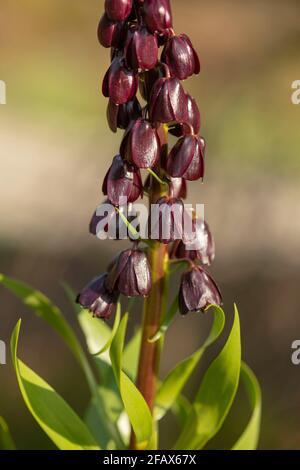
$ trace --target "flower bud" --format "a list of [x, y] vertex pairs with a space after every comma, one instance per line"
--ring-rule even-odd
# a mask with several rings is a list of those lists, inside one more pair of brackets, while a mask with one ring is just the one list
[[197, 54], [189, 38], [184, 34], [179, 35], [171, 37], [166, 44], [163, 50], [161, 58], [162, 62], [168, 65], [171, 75], [183, 80], [194, 74], [199, 74], [200, 70], [200, 62]]
[[204, 158], [205, 144], [204, 140], [194, 135], [188, 135], [179, 139], [178, 141], [172, 149], [168, 157], [166, 167], [170, 176], [175, 177], [181, 177], [187, 180], [194, 181], [204, 176]]
[[222, 297], [217, 285], [209, 273], [199, 266], [193, 265], [191, 269], [182, 275], [179, 296], [179, 309], [181, 314], [185, 315], [189, 312], [194, 312], [203, 311], [211, 304], [222, 305]]
[[144, 119], [135, 120], [125, 133], [121, 146], [120, 151], [123, 158], [130, 162], [135, 164], [139, 168], [152, 168], [157, 162], [160, 155], [160, 143], [156, 129], [152, 126], [150, 122]]
[[114, 103], [120, 105], [125, 103], [133, 99], [136, 94], [138, 85], [138, 76], [134, 72], [129, 70], [124, 66], [124, 62], [121, 58], [117, 56], [113, 60], [104, 78], [102, 88], [103, 95], [110, 98]]
[[146, 24], [148, 28], [151, 32], [163, 32], [167, 29], [172, 28], [172, 16], [170, 4], [170, 0], [144, 0], [143, 5], [143, 17]]
[[134, 0], [105, 0], [105, 10], [108, 17], [113, 21], [122, 21], [127, 19], [131, 12], [133, 1]]
[[150, 267], [146, 254], [142, 251], [138, 249], [131, 249], [121, 252], [116, 261], [111, 268], [107, 278], [106, 285], [109, 290], [113, 290], [117, 289], [119, 292], [128, 297], [143, 296], [147, 296], [150, 292], [152, 287]]
[[114, 132], [116, 132], [118, 128], [123, 129], [127, 129], [131, 122], [141, 117], [142, 115], [142, 110], [139, 102], [136, 96], [132, 101], [128, 101], [128, 102], [121, 105], [117, 105], [110, 99], [108, 103], [107, 110], [107, 118], [110, 129]]
[[157, 80], [152, 89], [149, 105], [149, 110], [150, 120], [153, 122], [169, 123], [173, 122], [177, 122], [181, 123], [186, 122], [187, 118], [186, 105], [186, 95], [180, 81], [176, 78], [165, 77]]
[[126, 44], [125, 51], [126, 63], [129, 68], [137, 71], [138, 69], [145, 70], [150, 70], [155, 67], [158, 59], [158, 45], [156, 37], [152, 34], [144, 27], [136, 28], [129, 32], [129, 37]]
[[109, 19], [105, 13], [101, 18], [99, 23], [98, 30], [98, 39], [101, 45], [106, 48], [112, 47], [117, 48], [122, 40], [125, 33], [126, 28], [123, 22], [115, 22]]
[[119, 294], [116, 290], [109, 292], [105, 285], [107, 276], [107, 274], [103, 274], [98, 277], [92, 280], [81, 292], [77, 297], [76, 302], [80, 304], [84, 308], [88, 309], [95, 316], [104, 319], [108, 319], [111, 315], [118, 300]]
[[179, 137], [186, 134], [189, 134], [192, 128], [194, 134], [198, 134], [200, 130], [201, 119], [200, 118], [200, 112], [195, 99], [188, 94], [186, 94], [186, 111], [187, 117], [186, 122], [182, 124], [178, 124], [173, 128], [169, 129], [169, 132], [173, 135]]
[[215, 245], [213, 237], [211, 232], [209, 226], [206, 221], [196, 220], [193, 226], [195, 233], [193, 240], [191, 242], [185, 243], [183, 241], [175, 242], [172, 250], [170, 254], [170, 258], [187, 259], [194, 260], [198, 259], [202, 264], [207, 265], [211, 264], [215, 257]]
[[121, 156], [117, 154], [114, 158], [111, 166], [104, 179], [102, 189], [104, 195], [107, 195], [111, 203], [118, 206], [123, 198], [127, 198], [128, 203], [136, 201], [142, 195], [143, 188], [140, 171], [127, 162], [122, 160]]

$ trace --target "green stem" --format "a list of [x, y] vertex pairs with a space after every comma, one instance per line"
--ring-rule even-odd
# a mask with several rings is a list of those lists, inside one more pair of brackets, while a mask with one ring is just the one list
[[162, 180], [152, 169], [148, 168], [147, 170], [151, 176], [153, 176], [158, 183], [163, 186], [167, 185], [168, 184], [167, 182]]

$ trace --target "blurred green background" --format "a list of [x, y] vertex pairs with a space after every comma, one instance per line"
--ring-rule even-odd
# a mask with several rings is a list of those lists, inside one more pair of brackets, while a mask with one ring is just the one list
[[[299, 295], [300, 271], [299, 244], [300, 237], [299, 196], [300, 107], [291, 104], [291, 83], [300, 77], [300, 4], [298, 0], [234, 0], [188, 1], [172, 0], [175, 31], [189, 34], [203, 62], [201, 75], [186, 81], [185, 86], [199, 101], [203, 125], [201, 130], [208, 143], [206, 179], [202, 186], [199, 182], [190, 184], [189, 202], [204, 202], [207, 218], [216, 239], [217, 255], [212, 270], [221, 287], [230, 323], [233, 301], [237, 302], [240, 311], [244, 357], [257, 374], [263, 390], [263, 418], [260, 449], [300, 448], [300, 367], [291, 365], [291, 342], [300, 337]], [[96, 37], [97, 22], [103, 10], [103, 1], [54, 0], [2, 0], [0, 14], [0, 79], [7, 83], [7, 106], [0, 106], [0, 156], [1, 162], [0, 207], [0, 271], [28, 282], [43, 291], [59, 305], [77, 330], [76, 322], [60, 283], [66, 280], [76, 291], [96, 274], [104, 270], [112, 254], [127, 243], [101, 242], [87, 233], [91, 213], [102, 199], [100, 184], [113, 155], [117, 152], [122, 134], [113, 135], [107, 128], [105, 113], [107, 103], [100, 91], [101, 81], [109, 62], [109, 52], [98, 45]], [[88, 391], [82, 375], [70, 353], [55, 335], [1, 287], [0, 294], [0, 338], [7, 342], [18, 317], [23, 319], [20, 356], [55, 387], [82, 414], [88, 401]], [[24, 449], [51, 448], [51, 443], [40, 431], [23, 404], [9, 358], [8, 364], [0, 367], [0, 413], [9, 423], [18, 447]], [[211, 320], [201, 315], [191, 315], [186, 318], [179, 318], [168, 335], [162, 369], [162, 375], [178, 360], [194, 350], [203, 339]], [[231, 444], [248, 416], [247, 404], [242, 394], [224, 428], [213, 444], [220, 449]], [[186, 394], [192, 395], [212, 355], [208, 355], [196, 373]], [[162, 446], [167, 447], [172, 439], [173, 421], [167, 420], [163, 427]], [[141, 311], [139, 307], [130, 319], [132, 325], [140, 319]]]

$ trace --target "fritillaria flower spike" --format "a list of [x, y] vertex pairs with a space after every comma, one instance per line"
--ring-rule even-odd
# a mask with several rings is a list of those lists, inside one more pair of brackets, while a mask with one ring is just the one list
[[[221, 303], [221, 297], [214, 280], [200, 265], [208, 265], [213, 261], [215, 252], [213, 238], [207, 223], [203, 222], [203, 230], [196, 231], [194, 239], [186, 231], [185, 224], [187, 220], [197, 227], [193, 217], [187, 216], [183, 200], [187, 195], [187, 180], [193, 181], [204, 177], [205, 140], [199, 136], [201, 122], [199, 109], [195, 99], [184, 90], [181, 81], [200, 72], [200, 61], [189, 37], [185, 34], [176, 35], [173, 28], [170, 0], [105, 0], [105, 10], [98, 27], [98, 38], [103, 47], [111, 47], [111, 64], [104, 77], [102, 87], [103, 95], [109, 99], [107, 107], [107, 120], [110, 128], [114, 133], [119, 129], [125, 130], [120, 147], [120, 155], [115, 155], [103, 181], [102, 190], [112, 208], [103, 216], [103, 206], [93, 214], [89, 228], [91, 233], [99, 238], [110, 234], [111, 226], [115, 227], [116, 239], [122, 238], [123, 228], [128, 229], [134, 219], [128, 207], [145, 193], [158, 208], [158, 217], [154, 219], [151, 212], [148, 226], [150, 238], [157, 240], [167, 246], [162, 249], [175, 262], [182, 260], [190, 262], [190, 268], [183, 274], [179, 296], [181, 313], [204, 310], [209, 303]], [[99, 277], [83, 290], [78, 299], [83, 306], [102, 318], [109, 318], [119, 293], [130, 297], [151, 295], [151, 274], [156, 275], [155, 267], [149, 265], [147, 254], [156, 244], [149, 242], [147, 248], [140, 248], [139, 227], [136, 233], [126, 232], [134, 243], [132, 249], [125, 250], [111, 263], [107, 274]], [[180, 138], [172, 149], [168, 150], [168, 133]], [[141, 173], [142, 169], [149, 172], [143, 183]], [[136, 95], [138, 88], [145, 103], [139, 101]], [[165, 262], [162, 256], [159, 260], [161, 271]]]
[[222, 297], [217, 285], [213, 279], [204, 269], [194, 264], [189, 270], [182, 275], [179, 296], [179, 308], [182, 315], [185, 315], [189, 312], [193, 312], [204, 311], [209, 305], [214, 304], [221, 305], [222, 301]]

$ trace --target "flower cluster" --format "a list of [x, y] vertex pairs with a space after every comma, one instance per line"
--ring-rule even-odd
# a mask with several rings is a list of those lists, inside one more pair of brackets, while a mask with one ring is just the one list
[[[184, 34], [176, 35], [173, 29], [170, 0], [105, 0], [105, 11], [98, 26], [98, 37], [102, 47], [111, 48], [111, 64], [105, 75], [102, 86], [103, 95], [108, 98], [107, 118], [110, 129], [115, 133], [118, 128], [125, 131], [120, 147], [119, 154], [114, 157], [103, 182], [102, 189], [107, 201], [119, 210], [119, 200], [126, 198], [129, 204], [151, 191], [151, 187], [158, 183], [154, 177], [163, 182], [164, 191], [160, 192], [157, 202], [162, 207], [170, 209], [175, 205], [184, 206], [182, 201], [186, 196], [186, 182], [204, 178], [205, 141], [200, 135], [200, 114], [196, 101], [184, 89], [181, 82], [191, 76], [200, 72], [200, 64], [198, 56], [189, 37]], [[203, 310], [211, 303], [221, 304], [221, 296], [217, 286], [212, 278], [202, 266], [210, 264], [214, 257], [214, 243], [208, 225], [195, 220], [197, 242], [192, 247], [187, 240], [176, 237], [177, 229], [172, 210], [162, 210], [160, 223], [170, 228], [168, 237], [158, 236], [159, 243], [169, 244], [169, 255], [171, 259], [184, 259], [189, 261], [189, 268], [182, 276], [179, 297], [180, 313]], [[78, 302], [97, 316], [105, 319], [109, 317], [120, 293], [126, 296], [147, 296], [151, 290], [151, 272], [146, 251], [141, 248], [136, 240], [131, 248], [120, 253], [108, 268], [108, 272], [93, 280], [78, 296]], [[167, 133], [179, 138], [168, 154], [167, 147]], [[90, 226], [91, 233], [96, 234], [97, 217], [94, 213]], [[143, 184], [142, 170], [148, 170], [149, 174]], [[144, 103], [137, 96], [138, 91]]]

